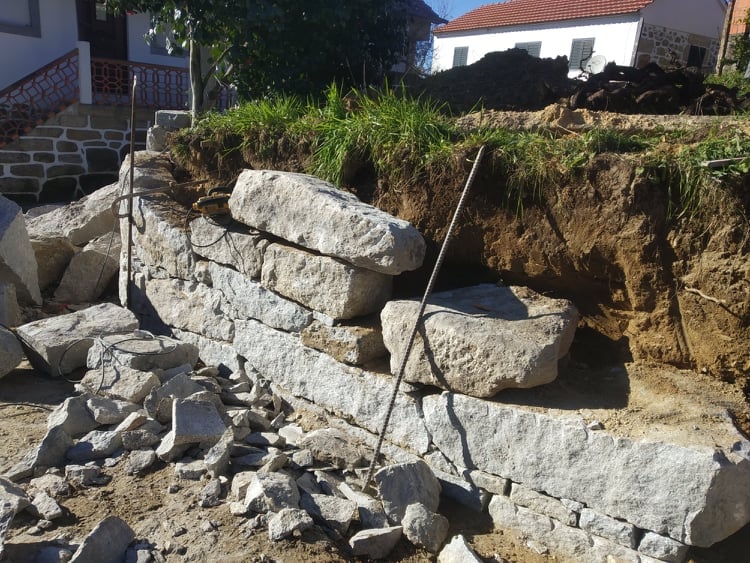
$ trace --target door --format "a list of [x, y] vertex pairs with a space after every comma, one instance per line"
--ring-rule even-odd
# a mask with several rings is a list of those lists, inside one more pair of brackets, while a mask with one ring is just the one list
[[105, 0], [77, 0], [78, 35], [80, 40], [89, 42], [92, 57], [122, 60], [127, 60], [127, 45], [126, 22], [125, 16], [114, 16], [106, 12]]

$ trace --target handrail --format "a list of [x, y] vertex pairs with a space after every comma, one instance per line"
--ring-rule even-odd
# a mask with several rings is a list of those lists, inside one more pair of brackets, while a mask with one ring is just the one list
[[78, 76], [78, 50], [74, 49], [0, 91], [0, 147], [12, 141], [35, 126], [79, 99], [80, 95]]

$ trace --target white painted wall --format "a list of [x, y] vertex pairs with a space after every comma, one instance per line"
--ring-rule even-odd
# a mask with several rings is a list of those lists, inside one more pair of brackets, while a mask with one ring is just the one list
[[0, 32], [0, 89], [3, 89], [48, 63], [76, 48], [77, 40], [77, 24], [75, 0], [39, 0], [41, 37], [34, 37]]
[[723, 0], [656, 0], [651, 4], [645, 7], [642, 11], [645, 23], [714, 38], [718, 40], [722, 31], [725, 14], [725, 4]]
[[[518, 43], [526, 42], [541, 41], [540, 58], [570, 57], [572, 40], [595, 37], [594, 54], [604, 56], [608, 62], [614, 62], [621, 65], [630, 65], [634, 63], [634, 47], [640, 32], [640, 19], [636, 14], [605, 18], [595, 18], [552, 24], [506, 27], [477, 32], [449, 33], [435, 35], [432, 73], [452, 68], [454, 47], [469, 46], [467, 64], [472, 64], [489, 52], [502, 51], [512, 48]], [[580, 70], [573, 70], [568, 75], [573, 76], [579, 75]]]
[[176, 67], [187, 68], [189, 63], [187, 56], [181, 57], [153, 54], [150, 47], [146, 42], [144, 37], [150, 26], [150, 19], [148, 14], [136, 14], [127, 16], [128, 42], [128, 58], [132, 61], [163, 65]]

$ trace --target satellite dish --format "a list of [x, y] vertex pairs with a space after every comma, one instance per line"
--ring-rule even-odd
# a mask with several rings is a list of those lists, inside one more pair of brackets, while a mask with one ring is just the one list
[[601, 55], [595, 55], [590, 57], [585, 65], [584, 69], [587, 73], [592, 74], [597, 74], [603, 71], [605, 67], [607, 62], [605, 57]]

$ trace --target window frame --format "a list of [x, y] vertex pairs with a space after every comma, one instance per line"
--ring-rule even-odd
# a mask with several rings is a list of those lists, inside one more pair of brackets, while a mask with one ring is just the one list
[[454, 47], [452, 68], [467, 66], [468, 62], [468, 56], [469, 46], [462, 46], [460, 47]]
[[26, 0], [29, 8], [29, 18], [30, 24], [26, 26], [0, 22], [0, 33], [4, 33], [28, 36], [33, 37], [41, 37], [41, 28], [40, 17], [39, 0]]
[[[587, 59], [590, 58], [594, 51], [595, 37], [589, 37], [587, 38], [577, 38], [572, 40], [571, 45], [571, 49], [569, 59], [569, 71], [582, 71], [582, 62]], [[575, 51], [580, 51], [580, 53], [577, 60], [574, 60]], [[587, 44], [589, 42], [588, 52], [586, 52]]]
[[519, 42], [514, 45], [514, 48], [519, 49], [525, 50], [529, 55], [536, 58], [540, 58], [540, 55], [542, 43], [541, 41], [528, 41], [524, 42]]

